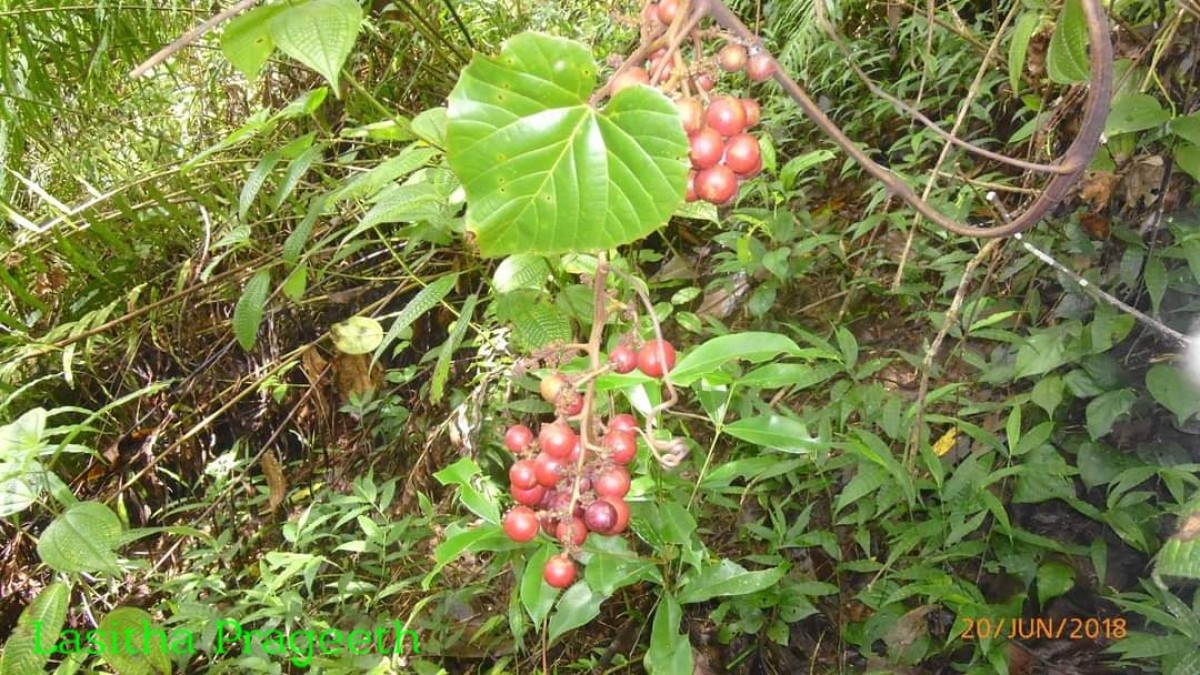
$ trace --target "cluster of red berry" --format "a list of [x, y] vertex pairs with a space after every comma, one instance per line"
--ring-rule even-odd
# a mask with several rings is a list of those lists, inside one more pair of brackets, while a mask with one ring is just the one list
[[[652, 52], [644, 63], [623, 67], [611, 82], [612, 93], [639, 84], [655, 85], [676, 98], [676, 103], [689, 139], [689, 154], [692, 166], [687, 185], [687, 201], [703, 200], [718, 205], [729, 203], [736, 194], [741, 181], [756, 175], [762, 170], [761, 150], [757, 139], [746, 131], [757, 125], [762, 114], [758, 101], [727, 96], [710, 97], [719, 71], [734, 73], [744, 71], [752, 81], [764, 81], [774, 73], [775, 64], [770, 56], [756, 47], [749, 49], [736, 42], [729, 42], [713, 57], [698, 57], [695, 64], [677, 73], [677, 66], [684, 66], [680, 55], [661, 47]], [[679, 0], [662, 0], [647, 5], [641, 21], [654, 34], [678, 20]]]
[[[555, 405], [558, 419], [542, 425], [536, 439], [530, 427], [516, 423], [506, 430], [504, 441], [506, 447], [518, 457], [509, 470], [510, 491], [517, 504], [503, 518], [503, 529], [512, 540], [522, 543], [532, 541], [540, 531], [564, 544], [565, 552], [551, 557], [543, 567], [543, 578], [554, 588], [567, 588], [576, 580], [576, 569], [570, 554], [579, 549], [589, 534], [614, 535], [624, 532], [628, 525], [630, 512], [625, 498], [631, 487], [631, 476], [627, 467], [637, 454], [637, 421], [631, 414], [621, 413], [608, 420], [598, 446], [585, 448], [583, 440], [568, 420], [583, 411], [583, 397], [563, 374], [555, 373], [543, 378], [540, 388], [543, 398]], [[637, 352], [625, 344], [610, 351], [608, 370], [626, 374], [636, 368], [653, 377], [661, 377], [675, 365], [675, 350], [669, 342], [656, 340], [647, 343]]]

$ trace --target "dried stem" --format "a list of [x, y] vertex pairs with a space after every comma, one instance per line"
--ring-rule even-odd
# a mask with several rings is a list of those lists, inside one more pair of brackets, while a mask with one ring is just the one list
[[[989, 238], [1005, 237], [1024, 231], [1037, 223], [1065, 198], [1069, 190], [1075, 185], [1097, 150], [1107, 115], [1112, 83], [1112, 52], [1105, 11], [1098, 0], [1084, 0], [1083, 6], [1088, 25], [1090, 48], [1089, 56], [1091, 79], [1086, 107], [1078, 134], [1057, 165], [1066, 171], [1055, 174], [1042, 192], [1021, 216], [1011, 222], [991, 227], [979, 228], [962, 223], [945, 216], [920, 197], [899, 177], [875, 162], [837, 127], [820, 109], [801, 86], [792, 79], [767, 52], [775, 67], [773, 77], [814, 123], [869, 174], [935, 224], [947, 230], [961, 235]], [[759, 40], [721, 0], [695, 0], [700, 11], [706, 10], [721, 26], [745, 42], [759, 44]]]

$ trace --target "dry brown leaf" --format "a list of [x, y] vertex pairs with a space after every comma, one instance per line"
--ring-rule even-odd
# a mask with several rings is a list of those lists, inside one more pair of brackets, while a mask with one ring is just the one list
[[352, 396], [356, 396], [361, 399], [373, 393], [383, 382], [383, 369], [379, 363], [374, 364], [373, 369], [370, 364], [371, 354], [348, 355], [339, 353], [333, 359], [333, 374], [335, 385], [339, 395], [341, 405], [345, 405], [350, 402]]
[[269, 488], [269, 504], [272, 511], [278, 508], [286, 498], [287, 484], [281, 463], [272, 450], [267, 450], [261, 457], [260, 464]]
[[1081, 184], [1080, 199], [1089, 203], [1094, 211], [1099, 211], [1107, 207], [1112, 199], [1113, 193], [1122, 178], [1115, 173], [1104, 171], [1088, 172]]
[[1145, 204], [1153, 203], [1161, 186], [1165, 168], [1163, 159], [1159, 156], [1142, 157], [1135, 161], [1125, 175], [1121, 185], [1125, 207], [1135, 210]]
[[1189, 541], [1200, 537], [1200, 511], [1196, 511], [1188, 515], [1180, 525], [1178, 531], [1175, 535], [1175, 538], [1181, 541]]

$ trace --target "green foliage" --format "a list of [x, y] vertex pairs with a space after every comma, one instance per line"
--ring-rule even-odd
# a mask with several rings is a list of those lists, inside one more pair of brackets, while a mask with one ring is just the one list
[[664, 224], [684, 194], [687, 146], [674, 106], [661, 94], [648, 88], [633, 88], [617, 93], [600, 112], [587, 103], [596, 82], [597, 66], [584, 45], [535, 34], [524, 34], [510, 39], [498, 57], [477, 56], [465, 70], [450, 99], [447, 141], [450, 164], [467, 190], [469, 230], [476, 234], [482, 254], [496, 256], [520, 252], [544, 254], [597, 251], [636, 241]]
[[278, 4], [259, 7], [236, 18], [228, 25], [222, 35], [221, 48], [229, 61], [248, 78], [255, 78], [276, 47], [288, 55], [322, 75], [337, 92], [340, 70], [353, 49], [361, 27], [362, 13], [359, 3], [352, 0], [305, 0], [297, 4]]
[[44, 672], [44, 668], [51, 656], [66, 618], [71, 588], [68, 584], [56, 582], [43, 589], [29, 606], [22, 611], [15, 627], [4, 646], [4, 651], [0, 659], [0, 673], [7, 675], [28, 675]]

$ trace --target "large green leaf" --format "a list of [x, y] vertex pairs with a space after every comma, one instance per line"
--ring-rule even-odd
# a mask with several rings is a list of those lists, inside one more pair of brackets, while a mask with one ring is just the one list
[[727, 362], [739, 360], [745, 360], [755, 363], [769, 360], [781, 354], [793, 356], [800, 353], [800, 349], [791, 339], [779, 334], [763, 332], [745, 332], [716, 337], [689, 351], [677, 364], [670, 374], [671, 381], [682, 386], [689, 385]]
[[741, 419], [725, 427], [725, 432], [732, 436], [754, 444], [785, 452], [801, 454], [821, 449], [823, 445], [820, 440], [809, 435], [803, 422], [795, 419], [772, 414], [767, 414]]
[[664, 224], [685, 195], [687, 142], [674, 104], [650, 87], [634, 87], [617, 93], [602, 111], [587, 103], [596, 81], [597, 67], [587, 48], [577, 42], [528, 32], [509, 39], [499, 56], [476, 56], [464, 71], [450, 97], [447, 137], [449, 163], [462, 182], [468, 197], [467, 227], [475, 234], [482, 254], [495, 257], [518, 252], [546, 254], [601, 250], [640, 239]]
[[170, 674], [171, 664], [167, 653], [169, 634], [153, 620], [152, 616], [144, 610], [133, 607], [118, 607], [105, 616], [99, 623], [98, 630], [101, 635], [116, 635], [117, 644], [108, 643], [109, 649], [99, 648], [102, 659], [120, 675], [150, 675], [154, 673]]
[[224, 29], [220, 41], [222, 51], [228, 60], [249, 79], [254, 79], [276, 46], [270, 34], [270, 20], [287, 7], [283, 3], [259, 7], [231, 20]]
[[41, 591], [31, 604], [22, 611], [13, 630], [4, 647], [3, 657], [0, 661], [0, 672], [4, 675], [32, 675], [44, 673], [44, 667], [50, 657], [66, 617], [70, 592], [70, 585], [59, 582], [52, 584]]
[[1081, 0], [1066, 0], [1057, 22], [1047, 53], [1047, 73], [1052, 81], [1062, 84], [1071, 84], [1086, 81], [1089, 75], [1089, 63], [1087, 57], [1088, 34], [1086, 18], [1083, 11]]
[[565, 633], [588, 623], [599, 615], [600, 606], [607, 597], [595, 592], [584, 582], [576, 582], [560, 597], [555, 613], [550, 617], [548, 641], [552, 643]]
[[120, 543], [123, 527], [117, 515], [107, 506], [99, 502], [79, 502], [71, 506], [48, 526], [39, 540], [37, 547], [39, 556], [51, 568], [60, 572], [106, 572], [114, 574], [121, 572], [115, 550]]
[[1200, 146], [1188, 144], [1182, 144], [1175, 149], [1174, 156], [1177, 165], [1187, 173], [1192, 176], [1194, 180], [1200, 182]]
[[761, 591], [778, 583], [786, 573], [788, 567], [784, 566], [758, 571], [748, 571], [732, 560], [722, 559], [719, 564], [705, 567], [696, 574], [683, 582], [678, 601], [683, 604], [702, 602], [716, 597], [737, 596]]
[[337, 91], [340, 69], [354, 46], [362, 19], [362, 11], [357, 0], [310, 0], [288, 9], [270, 20], [270, 35], [281, 50], [323, 76]]
[[254, 346], [259, 328], [263, 317], [265, 305], [269, 295], [271, 278], [269, 270], [263, 269], [255, 273], [247, 283], [240, 298], [235, 306], [232, 318], [232, 325], [235, 336], [241, 346], [248, 351]]
[[1110, 136], [1158, 127], [1168, 121], [1171, 117], [1169, 112], [1165, 110], [1156, 98], [1147, 94], [1134, 93], [1118, 97], [1112, 103], [1109, 115], [1106, 122], [1105, 135]]
[[1008, 61], [1010, 85], [1013, 92], [1019, 92], [1021, 76], [1024, 71], [1028, 48], [1032, 36], [1041, 23], [1041, 16], [1035, 12], [1025, 12], [1018, 19], [1012, 30], [1012, 39], [1009, 50]]
[[1167, 365], [1159, 364], [1152, 367], [1146, 374], [1146, 387], [1155, 400], [1176, 415], [1178, 421], [1182, 424], [1189, 417], [1200, 412], [1200, 392], [1180, 370]]
[[687, 673], [692, 673], [694, 669], [691, 644], [687, 634], [680, 634], [679, 630], [682, 617], [682, 608], [673, 595], [664, 591], [652, 625], [650, 646], [643, 661], [649, 675]]

